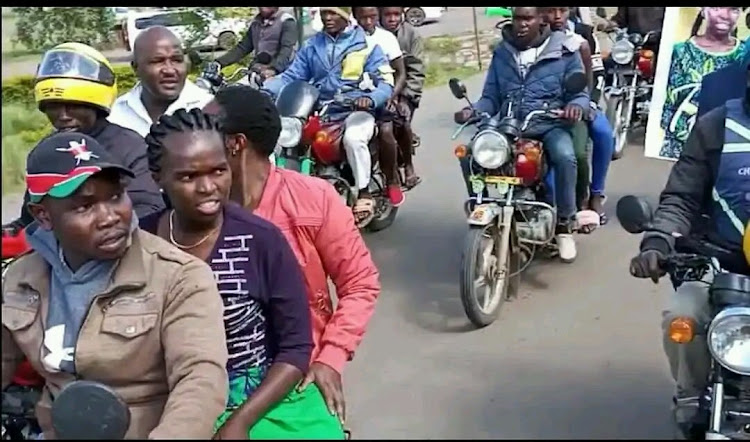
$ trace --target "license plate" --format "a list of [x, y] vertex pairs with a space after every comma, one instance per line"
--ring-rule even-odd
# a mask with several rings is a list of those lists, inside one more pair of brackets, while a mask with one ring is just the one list
[[494, 176], [493, 176], [485, 176], [485, 182], [488, 183], [499, 184], [501, 183], [509, 185], [520, 185], [522, 181], [519, 177]]

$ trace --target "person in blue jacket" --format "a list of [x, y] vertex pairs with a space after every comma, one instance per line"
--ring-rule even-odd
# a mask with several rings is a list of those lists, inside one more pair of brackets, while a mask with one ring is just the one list
[[[502, 29], [503, 40], [495, 50], [485, 82], [481, 98], [474, 106], [478, 113], [486, 112], [491, 115], [507, 111], [507, 106], [510, 101], [514, 102], [516, 117], [523, 120], [531, 111], [544, 109], [546, 105], [550, 109], [561, 109], [561, 119], [538, 118], [532, 121], [523, 137], [540, 139], [555, 169], [555, 196], [558, 214], [557, 241], [560, 257], [563, 262], [572, 262], [576, 256], [575, 242], [572, 234], [577, 210], [576, 199], [577, 164], [571, 132], [572, 123], [582, 120], [583, 111], [591, 105], [587, 90], [575, 94], [567, 93], [563, 86], [565, 78], [576, 72], [585, 73], [583, 63], [577, 45], [573, 45], [563, 32], [551, 31], [544, 23], [540, 9], [536, 7], [516, 7], [514, 11], [512, 22]], [[466, 108], [453, 115], [456, 123], [463, 123], [471, 117], [472, 109]], [[471, 165], [463, 160], [462, 168], [470, 194], [472, 190], [468, 180]]]
[[354, 208], [354, 215], [358, 225], [364, 225], [374, 217], [374, 200], [368, 191], [371, 175], [371, 155], [369, 149], [369, 142], [375, 131], [375, 111], [383, 107], [392, 94], [394, 82], [393, 70], [383, 50], [378, 46], [367, 46], [364, 29], [350, 22], [350, 8], [340, 7], [320, 7], [324, 29], [309, 39], [301, 49], [287, 70], [265, 82], [263, 89], [275, 97], [287, 84], [297, 80], [309, 82], [320, 90], [320, 101], [332, 100], [339, 90], [346, 97], [354, 100], [354, 110], [332, 104], [327, 113], [332, 120], [344, 120], [343, 142], [358, 191], [358, 201]]
[[702, 80], [701, 93], [698, 100], [698, 117], [703, 115], [714, 109], [723, 105], [728, 101], [733, 99], [742, 98], [746, 92], [744, 88], [748, 69], [750, 66], [750, 45], [746, 41], [744, 58], [740, 61], [704, 76]]

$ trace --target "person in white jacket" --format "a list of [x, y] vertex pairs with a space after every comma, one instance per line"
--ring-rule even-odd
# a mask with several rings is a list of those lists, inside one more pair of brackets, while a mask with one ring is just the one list
[[152, 124], [165, 114], [170, 115], [178, 109], [201, 108], [213, 99], [213, 95], [195, 85], [187, 77], [189, 62], [178, 37], [165, 27], [154, 26], [141, 33], [134, 42], [132, 66], [139, 81], [133, 89], [119, 97], [115, 102], [108, 118], [110, 122], [131, 129], [145, 137], [148, 133]]

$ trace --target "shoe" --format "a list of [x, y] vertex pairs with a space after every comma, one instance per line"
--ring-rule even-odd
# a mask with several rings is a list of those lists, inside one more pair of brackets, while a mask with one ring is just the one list
[[394, 207], [398, 207], [403, 204], [405, 200], [405, 196], [402, 190], [400, 185], [389, 185], [387, 189], [387, 195], [391, 203]]
[[556, 236], [556, 240], [560, 259], [565, 263], [571, 263], [576, 260], [577, 252], [575, 240], [572, 234], [568, 233], [561, 233]]

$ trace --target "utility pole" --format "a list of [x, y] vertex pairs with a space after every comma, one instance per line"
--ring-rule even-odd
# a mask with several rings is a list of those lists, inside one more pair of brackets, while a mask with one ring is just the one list
[[474, 29], [475, 41], [477, 53], [477, 59], [480, 72], [482, 70], [482, 66], [479, 35], [478, 31], [476, 7], [472, 7], [473, 19], [473, 25]]
[[303, 9], [302, 7], [294, 7], [294, 13], [297, 24], [298, 38], [298, 48], [301, 48], [304, 40], [304, 36]]

